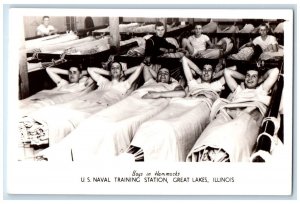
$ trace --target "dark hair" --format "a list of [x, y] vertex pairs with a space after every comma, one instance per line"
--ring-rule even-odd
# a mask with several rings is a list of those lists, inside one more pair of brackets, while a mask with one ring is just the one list
[[193, 27], [194, 28], [196, 28], [196, 26], [201, 26], [201, 27], [203, 26], [199, 23], [195, 23]]
[[74, 67], [75, 69], [76, 67], [79, 72], [80, 73], [82, 73], [82, 69], [78, 66], [70, 66], [68, 70], [69, 70]]
[[163, 66], [159, 68], [157, 72], [157, 73], [162, 69], [167, 69], [169, 72], [170, 74], [170, 70], [166, 67]]
[[44, 20], [46, 18], [51, 18], [48, 16], [43, 16], [42, 20], [43, 19]]
[[162, 22], [158, 21], [157, 23], [156, 21], [155, 28], [156, 29], [158, 27], [164, 26], [164, 24]]
[[120, 66], [121, 72], [123, 70], [122, 65], [121, 63], [117, 61], [112, 61], [114, 62], [111, 62], [109, 66], [109, 70], [111, 70], [112, 65], [115, 63], [119, 64]]
[[257, 71], [258, 72], [258, 76], [262, 75], [261, 74], [261, 73], [257, 66], [253, 65], [254, 66], [250, 66], [246, 69], [246, 73], [249, 71]]
[[205, 63], [207, 64], [203, 64], [202, 68], [203, 70], [204, 66], [208, 65], [211, 66], [213, 72], [215, 68], [216, 67], [211, 64]]
[[92, 17], [88, 16], [85, 18], [84, 25], [86, 30], [87, 29], [95, 27], [94, 24]]
[[267, 30], [269, 30], [269, 26], [265, 23], [263, 23], [259, 25], [259, 27], [263, 26], [266, 27]]

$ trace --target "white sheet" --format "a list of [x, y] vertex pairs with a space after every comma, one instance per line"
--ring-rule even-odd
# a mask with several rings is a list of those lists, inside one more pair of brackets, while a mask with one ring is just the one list
[[27, 53], [34, 52], [35, 49], [38, 49], [44, 46], [57, 44], [61, 43], [78, 39], [78, 36], [72, 33], [68, 34], [62, 34], [57, 36], [57, 37], [49, 39], [43, 40], [38, 40], [26, 41], [25, 45]]
[[70, 134], [62, 141], [58, 144], [45, 150], [40, 153], [49, 159], [49, 161], [70, 160], [70, 153], [72, 149], [74, 161], [103, 160], [108, 160], [125, 151], [129, 145], [137, 129], [141, 124], [155, 115], [166, 107], [170, 100], [165, 98], [157, 99], [142, 99], [140, 98], [150, 90], [157, 91], [162, 91], [173, 90], [174, 86], [178, 85], [177, 83], [172, 85], [161, 83], [157, 83], [153, 84], [147, 84], [132, 93], [132, 95], [123, 100], [92, 116], [88, 119], [82, 122], [77, 129]]
[[210, 123], [203, 132], [191, 150], [187, 157], [187, 161], [196, 161], [200, 151], [207, 147], [220, 148], [224, 150], [229, 154], [230, 162], [249, 162], [250, 157], [255, 143], [257, 138], [260, 124], [253, 118], [248, 113], [242, 112], [239, 116], [231, 120], [226, 117], [221, 112], [217, 117], [217, 118]]
[[[257, 137], [262, 118], [265, 113], [268, 102], [269, 96], [262, 97], [250, 100], [242, 94], [240, 98], [233, 102], [230, 102], [225, 99], [218, 99], [213, 105], [210, 117], [212, 121], [203, 132], [188, 155], [187, 161], [197, 161], [200, 150], [201, 151], [207, 147], [220, 148], [228, 153], [231, 162], [249, 161], [250, 156]], [[232, 118], [229, 113], [229, 112], [236, 109], [234, 118]], [[257, 109], [257, 113], [252, 115], [247, 112], [253, 110]], [[239, 110], [240, 107], [244, 110]]]
[[207, 125], [209, 121], [210, 107], [211, 109], [209, 99], [201, 98], [174, 98], [164, 110], [157, 115], [141, 125], [141, 126], [137, 131], [131, 143], [131, 145], [142, 148], [144, 155], [144, 160], [147, 161], [157, 160], [168, 161], [185, 161], [188, 153], [196, 141], [198, 137]]
[[94, 113], [98, 112], [119, 101], [126, 96], [122, 93], [113, 89], [108, 89], [106, 90], [96, 90], [85, 95], [81, 96], [81, 99], [74, 100], [68, 103], [46, 107], [40, 109], [35, 111], [28, 115], [32, 119], [46, 125], [48, 130], [49, 144], [50, 145], [57, 143], [77, 127], [79, 123], [90, 116]]
[[44, 107], [52, 105], [64, 103], [80, 97], [90, 92], [94, 89], [95, 85], [93, 82], [90, 86], [86, 87], [85, 87], [83, 83], [81, 87], [83, 88], [81, 90], [79, 86], [79, 88], [77, 92], [75, 92], [71, 93], [67, 91], [57, 90], [57, 88], [56, 88], [49, 90], [43, 90], [25, 99], [19, 101], [19, 115], [22, 116], [28, 115], [28, 114], [41, 108]]

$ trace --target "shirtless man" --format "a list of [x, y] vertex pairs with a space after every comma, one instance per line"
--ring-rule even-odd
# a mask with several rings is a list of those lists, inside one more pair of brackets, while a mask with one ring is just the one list
[[[182, 62], [184, 73], [186, 78], [190, 96], [191, 95], [193, 95], [193, 92], [198, 90], [199, 89], [209, 89], [219, 93], [224, 89], [225, 80], [223, 76], [223, 74], [224, 70], [218, 71], [220, 72], [214, 74], [213, 68], [211, 64], [206, 64], [204, 65], [202, 70], [200, 70], [198, 66], [196, 64], [186, 57], [182, 57]], [[212, 80], [213, 80], [215, 76], [220, 77], [222, 77], [221, 78], [213, 82]], [[233, 67], [229, 67], [226, 69], [231, 70], [235, 70], [236, 68], [234, 65]], [[197, 73], [200, 77], [196, 80], [193, 75], [196, 75]]]
[[[70, 92], [74, 92], [79, 91], [84, 89], [92, 83], [92, 79], [86, 76], [84, 76], [88, 73], [86, 71], [82, 71], [77, 67], [73, 67], [75, 66], [69, 68], [69, 70], [67, 70], [59, 68], [52, 67], [46, 68], [46, 72], [47, 72], [49, 76], [57, 86], [55, 89], [58, 90]], [[63, 79], [60, 75], [68, 75], [68, 80]]]
[[[254, 67], [253, 67], [247, 71], [246, 76], [236, 71], [225, 69], [224, 74], [226, 82], [232, 93], [228, 98], [228, 100], [223, 99], [215, 102], [211, 117], [213, 119], [200, 136], [186, 159], [189, 161], [208, 161], [222, 162], [227, 161], [234, 162], [249, 161], [254, 145], [255, 145], [259, 130], [265, 112], [270, 102], [269, 92], [278, 78], [279, 69], [277, 68], [270, 69], [262, 76], [260, 76], [258, 70]], [[244, 83], [239, 86], [236, 80], [237, 79], [244, 79]]]

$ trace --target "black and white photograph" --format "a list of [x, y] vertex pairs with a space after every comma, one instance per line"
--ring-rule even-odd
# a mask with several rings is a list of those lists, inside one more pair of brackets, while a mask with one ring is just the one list
[[203, 9], [178, 10], [150, 9], [113, 9], [109, 10], [93, 9], [89, 10], [79, 9], [15, 9], [10, 14], [10, 20], [16, 23], [11, 28], [9, 64], [12, 69], [9, 73], [11, 83], [9, 109], [14, 111], [8, 118], [9, 129], [7, 162], [8, 166], [8, 190], [13, 194], [67, 194], [180, 195], [290, 195], [292, 191], [292, 129], [293, 17], [291, 10], [221, 9], [217, 10]]

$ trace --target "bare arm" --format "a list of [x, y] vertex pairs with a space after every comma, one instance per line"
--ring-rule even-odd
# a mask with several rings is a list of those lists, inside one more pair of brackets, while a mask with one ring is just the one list
[[268, 48], [269, 48], [271, 52], [278, 52], [278, 44], [271, 44], [273, 45], [269, 45]]
[[137, 66], [136, 66], [129, 68], [128, 69], [124, 71], [124, 75], [126, 75], [126, 76], [131, 74], [135, 72], [138, 67], [140, 67], [140, 65], [139, 65]]
[[209, 48], [213, 48], [214, 46], [214, 44], [209, 40], [208, 39], [207, 43], [209, 47]]
[[264, 90], [268, 92], [272, 87], [278, 78], [279, 73], [279, 69], [277, 68], [273, 68], [269, 70], [259, 79], [259, 82], [264, 81], [262, 85]]
[[189, 59], [185, 57], [183, 57], [182, 60], [182, 64], [185, 76], [188, 82], [194, 79], [193, 74], [191, 70], [191, 69], [195, 71], [197, 74], [202, 75], [202, 71], [200, 70], [198, 66]]
[[[220, 70], [217, 72], [215, 72], [213, 78], [216, 79], [222, 77], [224, 75], [224, 71], [226, 68], [225, 68], [221, 70]], [[237, 70], [237, 67], [236, 66], [232, 66], [230, 67], [226, 67], [228, 68], [226, 69]]]
[[145, 83], [146, 82], [150, 80], [150, 79], [154, 79], [153, 78], [152, 74], [151, 74], [148, 66], [144, 66], [143, 71], [143, 75]]
[[166, 98], [183, 97], [185, 97], [186, 93], [183, 88], [180, 85], [176, 87], [175, 86], [174, 90], [170, 91], [158, 92], [150, 91], [141, 98], [145, 99], [149, 99]]
[[88, 67], [87, 69], [89, 74], [92, 78], [92, 79], [98, 83], [99, 81], [108, 80], [104, 77], [100, 75], [109, 76], [110, 74], [110, 72], [101, 68], [93, 67]]
[[58, 68], [52, 67], [48, 67], [50, 68], [46, 68], [46, 71], [51, 79], [58, 85], [63, 80], [59, 75], [59, 74], [66, 75], [68, 75], [68, 70], [66, 70]]
[[131, 74], [131, 75], [127, 80], [130, 85], [132, 85], [139, 76], [141, 72], [144, 68], [145, 65], [142, 63], [140, 64], [142, 65], [134, 67], [134, 71], [135, 70], [133, 74]]
[[88, 74], [87, 70], [83, 70], [82, 69], [81, 76], [87, 76]]
[[226, 84], [225, 83], [224, 73], [225, 69], [235, 70], [238, 68], [235, 66], [230, 66], [232, 67], [228, 67], [219, 71], [220, 72], [215, 73], [213, 78], [215, 78], [213, 79], [221, 77], [219, 80], [222, 85]]
[[232, 92], [234, 92], [238, 85], [236, 81], [236, 79], [240, 79], [241, 80], [245, 79], [245, 76], [242, 74], [234, 70], [233, 70], [226, 68], [225, 67], [224, 74], [225, 80], [228, 86]]
[[250, 42], [249, 42], [240, 47], [239, 50], [240, 50], [245, 47], [250, 47], [254, 45], [252, 41]]
[[49, 35], [54, 34], [58, 33], [57, 32], [57, 29], [53, 27], [49, 32]]

